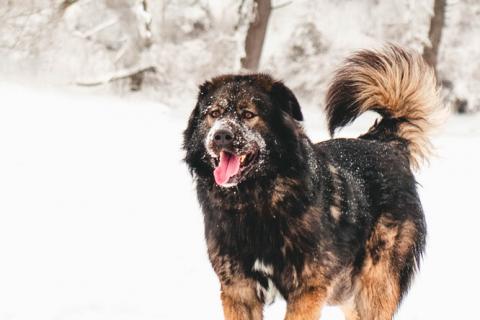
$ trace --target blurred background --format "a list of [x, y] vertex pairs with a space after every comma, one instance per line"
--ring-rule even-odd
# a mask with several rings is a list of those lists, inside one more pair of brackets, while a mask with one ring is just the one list
[[436, 70], [448, 103], [458, 112], [474, 112], [480, 108], [480, 0], [408, 0], [390, 1], [368, 0], [357, 1], [345, 0], [334, 1], [282, 0], [51, 0], [0, 0], [0, 62], [1, 76], [12, 80], [29, 78], [34, 81], [62, 86], [86, 87], [91, 91], [122, 95], [136, 93], [176, 106], [183, 106], [195, 96], [197, 85], [209, 77], [222, 73], [244, 70], [268, 72], [286, 81], [305, 103], [320, 105], [331, 73], [353, 49], [377, 47], [387, 42], [393, 42], [419, 51]]
[[[354, 49], [378, 48], [390, 41], [420, 52], [436, 70], [445, 104], [454, 112], [432, 139], [437, 154], [415, 174], [428, 225], [427, 250], [419, 272], [395, 319], [402, 320], [449, 319], [478, 319], [478, 294], [480, 278], [478, 181], [480, 170], [480, 0], [335, 0], [0, 0], [0, 320], [146, 320], [223, 319], [218, 281], [208, 261], [203, 233], [203, 219], [196, 197], [194, 184], [183, 161], [182, 134], [195, 101], [198, 84], [221, 73], [268, 71], [293, 89], [303, 107], [305, 129], [314, 142], [329, 139], [322, 109], [326, 89], [333, 72]], [[340, 136], [355, 137], [367, 131], [375, 116], [367, 114], [340, 132]], [[265, 308], [265, 320], [283, 319], [286, 303], [279, 297], [274, 305]], [[322, 319], [344, 320], [338, 308], [326, 307]]]

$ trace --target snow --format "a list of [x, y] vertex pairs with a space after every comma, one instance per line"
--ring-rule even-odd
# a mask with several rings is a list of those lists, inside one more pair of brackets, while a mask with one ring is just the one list
[[[97, 89], [120, 95], [131, 90], [130, 79], [124, 78], [109, 82], [105, 81], [126, 71], [154, 66], [157, 72], [146, 74], [142, 86], [142, 92], [173, 105], [180, 102], [176, 97], [194, 92], [197, 86], [207, 79], [222, 73], [239, 72], [241, 58], [244, 54], [244, 42], [249, 23], [253, 17], [254, 0], [206, 0], [148, 1], [148, 10], [143, 9], [143, 1], [127, 0], [71, 1], [69, 6], [59, 5], [63, 1], [36, 0], [32, 1], [10, 1], [0, 8], [0, 67], [3, 77], [26, 77], [36, 81], [54, 83], [63, 86], [74, 83], [100, 82]], [[273, 0], [259, 71], [271, 73], [275, 78], [283, 79], [310, 104], [321, 104], [331, 73], [355, 49], [379, 48], [389, 41], [421, 52], [429, 40], [428, 35], [434, 0], [377, 1]], [[438, 58], [438, 75], [450, 88], [447, 93], [452, 103], [466, 102], [466, 111], [480, 110], [480, 68], [474, 62], [480, 53], [478, 32], [480, 25], [480, 0], [453, 1], [447, 3], [446, 17]]]
[[[181, 134], [187, 122], [187, 109], [176, 110], [164, 105], [138, 99], [95, 97], [74, 93], [61, 93], [48, 89], [41, 90], [0, 83], [0, 91], [3, 101], [0, 107], [0, 320], [60, 320], [101, 319], [105, 320], [188, 319], [222, 319], [218, 282], [207, 258], [203, 234], [203, 224], [191, 177], [182, 161]], [[428, 249], [421, 270], [396, 319], [454, 319], [471, 318], [475, 315], [480, 282], [477, 226], [480, 221], [477, 202], [480, 152], [480, 116], [453, 117], [434, 141], [439, 155], [417, 175], [429, 227]], [[306, 129], [315, 140], [328, 138], [322, 115], [316, 108], [306, 108]], [[286, 303], [278, 298], [275, 304], [266, 308], [266, 319], [282, 319]], [[355, 135], [365, 129], [372, 117], [365, 117], [343, 131], [343, 135]], [[323, 319], [344, 319], [336, 308], [325, 308]]]

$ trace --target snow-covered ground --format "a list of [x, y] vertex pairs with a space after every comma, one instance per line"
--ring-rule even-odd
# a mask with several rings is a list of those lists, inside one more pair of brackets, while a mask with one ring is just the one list
[[[181, 133], [187, 122], [186, 110], [176, 111], [163, 105], [146, 101], [60, 94], [50, 90], [41, 91], [0, 83], [2, 102], [0, 106], [0, 320], [71, 320], [222, 319], [217, 280], [208, 262], [203, 236], [202, 216], [196, 201], [193, 183], [182, 160]], [[442, 133], [434, 140], [438, 154], [419, 174], [420, 190], [429, 226], [428, 248], [421, 272], [396, 319], [473, 319], [478, 316], [478, 294], [480, 286], [479, 232], [480, 216], [477, 185], [480, 180], [480, 115], [451, 118]], [[307, 129], [315, 140], [327, 138], [320, 112], [312, 108], [307, 111]], [[265, 309], [266, 319], [281, 319], [286, 304], [278, 298], [276, 304]], [[323, 319], [344, 319], [336, 308], [326, 308]], [[348, 135], [359, 133], [367, 124], [365, 119], [345, 130]]]

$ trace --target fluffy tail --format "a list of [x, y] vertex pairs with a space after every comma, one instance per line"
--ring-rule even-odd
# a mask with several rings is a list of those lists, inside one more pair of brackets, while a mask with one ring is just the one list
[[407, 51], [393, 45], [387, 47], [380, 51], [360, 51], [348, 58], [345, 65], [338, 70], [328, 91], [326, 107], [329, 129], [332, 136], [336, 128], [342, 127], [353, 121], [362, 113], [369, 110], [378, 112], [382, 117], [381, 122], [376, 122], [362, 138], [385, 141], [400, 140], [404, 141], [408, 149], [411, 167], [416, 170], [422, 162], [427, 159], [431, 152], [431, 144], [428, 138], [429, 131], [439, 123], [440, 117], [444, 112], [440, 102], [439, 93], [433, 69], [427, 65], [419, 54]]

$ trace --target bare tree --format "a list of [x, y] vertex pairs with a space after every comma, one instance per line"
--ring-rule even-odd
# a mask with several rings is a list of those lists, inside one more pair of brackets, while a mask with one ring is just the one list
[[[437, 65], [438, 61], [438, 52], [442, 36], [443, 29], [445, 25], [446, 1], [448, 0], [434, 0], [434, 9], [433, 16], [431, 17], [429, 33], [429, 45], [424, 46], [423, 56], [427, 63], [433, 67], [438, 79]], [[445, 102], [451, 105], [454, 111], [460, 113], [465, 113], [468, 108], [468, 101], [464, 98], [459, 97], [455, 93], [455, 84], [448, 79], [441, 79], [442, 88], [446, 91]]]
[[[104, 0], [106, 8], [113, 14], [113, 17], [100, 22], [89, 29], [84, 31], [75, 30], [75, 34], [86, 40], [96, 42], [107, 50], [114, 54], [113, 61], [115, 70], [110, 73], [102, 75], [100, 79], [89, 80], [85, 81], [77, 81], [77, 85], [88, 86], [94, 86], [121, 80], [129, 80], [130, 84], [129, 86], [131, 91], [137, 91], [141, 89], [146, 73], [156, 73], [156, 68], [148, 61], [144, 61], [145, 56], [149, 57], [149, 51], [153, 43], [152, 34], [152, 19], [147, 0]], [[123, 37], [121, 41], [118, 41], [121, 35]]]
[[438, 57], [438, 52], [442, 34], [443, 29], [445, 22], [446, 0], [434, 0], [434, 12], [430, 22], [429, 37], [430, 44], [424, 47], [423, 57], [427, 62], [430, 65], [436, 70]]
[[241, 58], [241, 66], [246, 69], [253, 70], [258, 70], [261, 55], [265, 38], [268, 22], [272, 8], [271, 5], [271, 0], [254, 0], [254, 16], [248, 27], [245, 43], [245, 56]]

